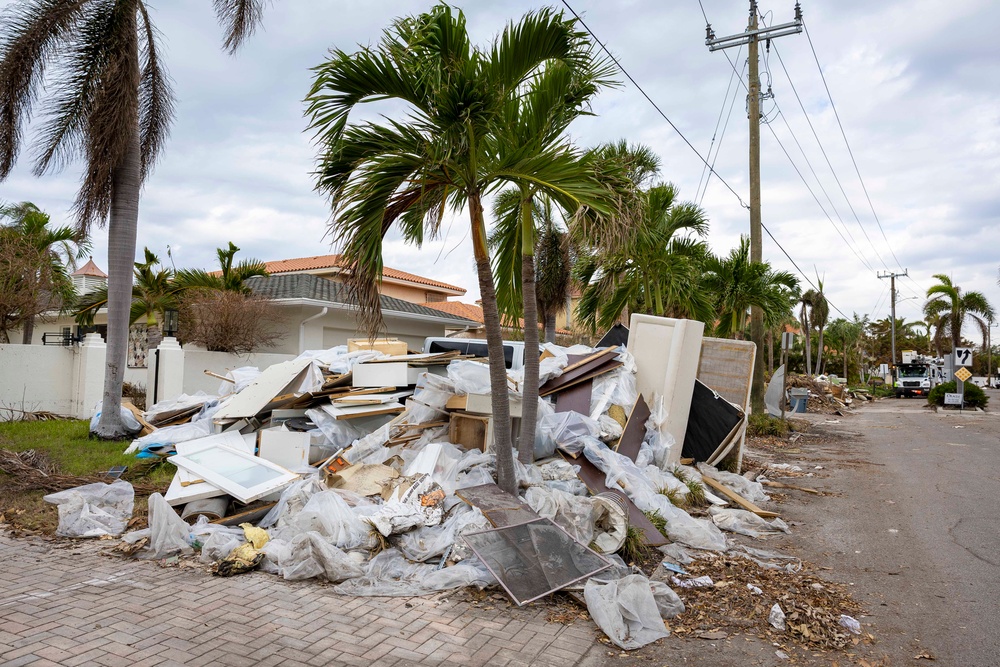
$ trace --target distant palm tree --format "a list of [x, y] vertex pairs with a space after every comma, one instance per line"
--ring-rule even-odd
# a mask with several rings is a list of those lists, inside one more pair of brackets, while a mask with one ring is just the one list
[[677, 201], [678, 189], [670, 183], [653, 186], [639, 193], [636, 208], [632, 211], [634, 228], [624, 243], [609, 249], [601, 249], [581, 257], [575, 270], [577, 279], [583, 289], [577, 312], [581, 321], [591, 329], [607, 329], [614, 325], [625, 311], [712, 321], [711, 300], [699, 284], [703, 263], [709, 254], [707, 245], [697, 238], [706, 236], [709, 226], [704, 211], [692, 203]]
[[[23, 237], [46, 261], [45, 272], [54, 289], [52, 304], [61, 306], [73, 302], [75, 295], [70, 272], [76, 268], [76, 261], [86, 256], [90, 251], [90, 245], [85, 233], [67, 226], [54, 228], [49, 226], [50, 217], [30, 201], [0, 206], [0, 220], [5, 219], [11, 221], [5, 227], [6, 231]], [[33, 336], [34, 317], [28, 317], [25, 321], [22, 333], [22, 344], [31, 344]], [[34, 280], [41, 274], [43, 267], [39, 267], [39, 272], [34, 276], [21, 276], [25, 280]]]
[[768, 262], [751, 262], [749, 238], [742, 236], [738, 247], [733, 249], [726, 257], [709, 257], [705, 264], [705, 274], [701, 285], [712, 297], [716, 321], [715, 335], [724, 338], [738, 338], [742, 335], [747, 324], [751, 307], [760, 307], [763, 313], [765, 326], [773, 326], [784, 320], [789, 311], [789, 295], [798, 288], [798, 280], [789, 272], [773, 270]]
[[174, 279], [182, 289], [209, 289], [223, 291], [239, 292], [243, 294], [250, 294], [252, 290], [244, 283], [248, 278], [256, 276], [268, 276], [266, 264], [260, 260], [251, 258], [245, 259], [234, 265], [235, 254], [241, 250], [231, 240], [226, 248], [217, 248], [217, 254], [221, 271], [211, 273], [198, 269], [182, 269], [177, 272]]
[[815, 291], [811, 299], [810, 310], [810, 320], [811, 324], [818, 332], [816, 365], [815, 366], [817, 374], [821, 374], [824, 372], [822, 366], [824, 347], [824, 333], [830, 312], [829, 304], [825, 297], [823, 290], [824, 286], [823, 282], [817, 275], [817, 283], [818, 287]]
[[[509, 184], [534, 183], [543, 191], [562, 192], [565, 199], [586, 200], [601, 194], [590, 179], [580, 179], [580, 153], [566, 142], [547, 144], [537, 138], [516, 146], [506, 123], [536, 85], [546, 85], [545, 72], [551, 67], [586, 68], [593, 58], [592, 44], [570, 19], [550, 9], [535, 10], [509, 26], [485, 50], [471, 44], [463, 12], [439, 4], [426, 13], [396, 20], [377, 45], [351, 54], [335, 48], [327, 61], [316, 68], [315, 82], [307, 97], [308, 111], [321, 148], [316, 187], [330, 198], [335, 210], [330, 232], [340, 239], [349, 271], [348, 281], [359, 302], [362, 328], [373, 334], [382, 327], [378, 288], [382, 267], [382, 240], [392, 227], [398, 225], [405, 239], [418, 245], [439, 232], [443, 212], [468, 207], [473, 253], [478, 274], [489, 357], [494, 420], [500, 425], [510, 420], [500, 317], [490, 261], [483, 198]], [[498, 485], [512, 494], [516, 489], [509, 429], [495, 430]], [[379, 123], [349, 119], [360, 104], [389, 99], [406, 103], [406, 113]]]
[[[78, 228], [87, 233], [93, 223], [108, 224], [108, 330], [106, 371], [101, 418], [93, 432], [101, 438], [118, 438], [127, 434], [119, 409], [128, 342], [129, 310], [137, 229], [139, 193], [166, 141], [174, 104], [168, 76], [161, 63], [156, 31], [143, 0], [22, 0], [8, 5], [0, 17], [0, 182], [11, 173], [21, 149], [24, 130], [32, 115], [34, 103], [45, 98], [46, 118], [40, 128], [34, 172], [38, 176], [78, 158], [84, 163], [82, 183], [74, 205]], [[263, 0], [214, 0], [215, 11], [226, 29], [225, 47], [232, 52], [252, 33], [260, 18]]]
[[965, 292], [945, 274], [935, 274], [934, 278], [940, 282], [927, 289], [928, 300], [924, 306], [924, 314], [936, 323], [938, 333], [947, 332], [951, 336], [952, 350], [962, 346], [962, 326], [967, 317], [972, 319], [982, 332], [984, 341], [987, 336], [988, 322], [996, 317], [995, 311], [983, 293], [976, 291]]

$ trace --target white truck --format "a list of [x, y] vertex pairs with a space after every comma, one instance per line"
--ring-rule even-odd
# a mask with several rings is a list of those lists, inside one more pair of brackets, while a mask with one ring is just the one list
[[935, 359], [921, 355], [911, 351], [903, 351], [903, 363], [896, 367], [893, 386], [895, 397], [921, 396], [926, 397], [933, 388], [942, 381], [942, 367]]

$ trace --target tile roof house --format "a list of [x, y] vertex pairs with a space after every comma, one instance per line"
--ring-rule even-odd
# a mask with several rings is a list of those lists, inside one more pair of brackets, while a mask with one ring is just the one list
[[[416, 303], [435, 302], [444, 302], [450, 297], [460, 297], [466, 294], [467, 289], [389, 267], [383, 267], [381, 290], [381, 294]], [[309, 274], [340, 282], [345, 272], [342, 255], [333, 254], [264, 262], [268, 273], [272, 275], [301, 274]]]
[[[465, 327], [464, 331], [484, 335], [484, 319], [483, 310], [480, 305], [451, 301], [446, 302], [430, 303], [424, 304], [426, 307], [476, 322], [478, 326], [474, 328]], [[556, 332], [559, 335], [571, 335], [573, 332], [567, 329], [557, 327]], [[518, 320], [518, 327], [503, 327], [506, 329], [523, 329], [524, 325], [523, 318]]]

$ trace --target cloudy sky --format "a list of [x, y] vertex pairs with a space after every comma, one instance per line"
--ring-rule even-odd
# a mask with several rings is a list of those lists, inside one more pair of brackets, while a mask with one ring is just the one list
[[[806, 25], [871, 202], [866, 196], [842, 136], [805, 33], [779, 38], [761, 63], [762, 78], [775, 97], [763, 105], [770, 123], [761, 129], [763, 222], [810, 280], [823, 279], [828, 297], [839, 312], [885, 317], [889, 309], [888, 280], [878, 280], [877, 272], [909, 270], [909, 277], [899, 280], [898, 316], [918, 320], [923, 295], [936, 273], [947, 273], [966, 290], [981, 290], [1000, 307], [997, 279], [1000, 251], [1000, 48], [992, 32], [1000, 22], [1000, 3], [983, 0], [915, 0], [802, 2]], [[149, 0], [178, 100], [171, 138], [141, 200], [138, 247], [148, 246], [166, 260], [168, 246], [176, 267], [211, 267], [215, 248], [232, 240], [249, 256], [269, 260], [331, 253], [331, 239], [325, 236], [330, 204], [314, 192], [310, 173], [316, 151], [305, 129], [302, 101], [311, 81], [310, 68], [322, 62], [331, 46], [347, 49], [375, 42], [394, 16], [426, 10], [428, 2], [320, 0], [277, 0], [266, 10], [265, 27], [234, 57], [220, 51], [221, 35], [207, 0]], [[662, 158], [662, 178], [679, 185], [683, 199], [701, 201], [711, 221], [710, 243], [715, 253], [727, 253], [749, 229], [749, 215], [739, 200], [749, 201], [745, 91], [738, 89], [726, 53], [738, 69], [745, 67], [746, 51], [709, 52], [705, 45], [705, 21], [697, 0], [681, 2], [572, 0], [571, 4], [656, 104], [739, 195], [739, 199], [715, 178], [704, 188], [702, 161], [630, 82], [601, 94], [594, 106], [595, 117], [581, 120], [571, 132], [583, 147], [621, 138], [650, 145]], [[417, 249], [392, 241], [386, 246], [386, 265], [467, 287], [469, 302], [478, 296], [465, 217], [458, 217], [441, 240]], [[0, 187], [0, 201], [33, 201], [61, 222], [67, 221], [79, 179], [78, 165], [39, 179], [31, 175], [23, 155], [21, 165]], [[484, 44], [508, 22], [539, 3], [456, 2], [465, 10], [474, 39]], [[718, 37], [743, 31], [748, 3], [736, 0], [702, 0]], [[760, 0], [768, 24], [792, 20], [792, 0]], [[777, 267], [797, 271], [766, 234], [763, 255]], [[95, 233], [95, 261], [106, 269], [105, 233]]]

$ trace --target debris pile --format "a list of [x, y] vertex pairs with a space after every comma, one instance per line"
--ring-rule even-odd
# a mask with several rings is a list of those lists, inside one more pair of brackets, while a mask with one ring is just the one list
[[[312, 351], [266, 369], [236, 368], [223, 377], [219, 395], [178, 396], [131, 415], [148, 430], [126, 450], [144, 458], [165, 458], [177, 468], [169, 488], [149, 498], [149, 528], [125, 534], [120, 552], [153, 559], [193, 552], [220, 577], [259, 569], [290, 580], [318, 578], [334, 583], [338, 594], [417, 596], [459, 587], [500, 585], [518, 606], [560, 590], [581, 592], [592, 617], [615, 644], [629, 650], [667, 635], [663, 621], [684, 612], [683, 600], [663, 581], [651, 580], [616, 556], [630, 538], [661, 549], [677, 574], [686, 562], [694, 574], [711, 560], [691, 560], [694, 551], [742, 563], [759, 557], [738, 548], [722, 531], [758, 538], [789, 529], [776, 514], [757, 505], [770, 500], [759, 482], [712, 467], [728, 457], [740, 465], [754, 349], [743, 341], [702, 341], [700, 323], [636, 315], [627, 345], [598, 348], [545, 346], [541, 359], [538, 417], [533, 464], [515, 462], [519, 495], [510, 495], [495, 485], [494, 429], [520, 430], [522, 372], [510, 371], [511, 424], [494, 424], [487, 365], [459, 352], [389, 355], [374, 349]], [[813, 613], [811, 606], [786, 608], [789, 627]], [[695, 345], [694, 359], [670, 352]], [[736, 376], [735, 389], [712, 381]], [[702, 502], [712, 507], [692, 514], [687, 509]]]

